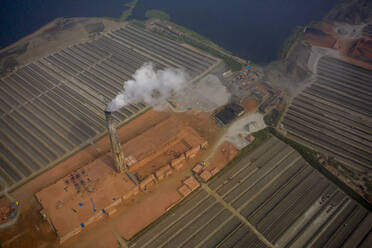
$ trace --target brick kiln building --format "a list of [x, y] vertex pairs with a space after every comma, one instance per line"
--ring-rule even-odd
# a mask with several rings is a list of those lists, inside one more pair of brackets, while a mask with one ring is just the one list
[[136, 195], [140, 190], [145, 191], [151, 186], [176, 172], [185, 164], [186, 160], [195, 156], [200, 150], [206, 146], [207, 142], [203, 139], [191, 128], [186, 126], [172, 118], [159, 123], [150, 129], [134, 138], [125, 144], [121, 145], [125, 163], [125, 171], [119, 171], [111, 152], [86, 165], [80, 169], [73, 172], [37, 193], [36, 196], [43, 208], [41, 212], [56, 232], [62, 243], [78, 233], [85, 227], [98, 220], [104, 215], [110, 215], [117, 211], [118, 205]]

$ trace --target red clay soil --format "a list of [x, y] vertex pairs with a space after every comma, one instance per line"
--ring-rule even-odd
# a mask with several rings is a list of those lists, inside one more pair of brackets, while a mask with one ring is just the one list
[[216, 170], [219, 171], [227, 165], [239, 152], [239, 150], [233, 146], [230, 142], [226, 141], [225, 141], [218, 147], [216, 153], [215, 153], [213, 158], [209, 164], [206, 165], [207, 169], [214, 173], [211, 174], [215, 174]]
[[0, 198], [0, 224], [2, 224], [10, 220], [8, 217], [9, 216], [14, 214], [14, 208], [11, 207], [10, 204], [9, 200], [4, 197], [2, 198]]
[[[102, 213], [110, 211], [119, 201], [128, 199], [138, 193], [138, 188], [125, 173], [117, 173], [114, 168], [111, 153], [99, 157], [99, 158], [78, 170], [72, 172], [68, 175], [55, 183], [41, 190], [36, 195], [46, 214], [50, 220], [62, 242], [79, 232], [88, 225], [102, 217]], [[156, 183], [154, 174], [159, 168], [171, 163], [172, 160], [189, 151], [195, 147], [197, 153], [200, 149], [200, 146], [204, 141], [192, 128], [184, 126], [181, 122], [176, 120], [173, 116], [154, 126], [126, 143], [122, 147], [125, 156], [132, 158], [132, 161], [136, 161], [129, 167], [129, 171], [135, 173], [139, 173], [144, 180], [139, 186], [142, 190], [148, 189], [149, 185], [147, 181], [152, 184]], [[177, 149], [179, 153], [169, 152]]]
[[[96, 150], [95, 146], [90, 146], [77, 153], [53, 168], [37, 177], [11, 193], [15, 198], [21, 202], [22, 208], [22, 212], [21, 217], [16, 226], [0, 232], [0, 241], [4, 247], [38, 247], [43, 244], [46, 247], [57, 247], [58, 245], [55, 233], [49, 228], [49, 224], [43, 220], [39, 212], [41, 208], [33, 194], [67, 175], [72, 171], [76, 170], [91, 162], [109, 150], [109, 141], [107, 136], [95, 143], [101, 150]], [[146, 210], [148, 202], [147, 197], [153, 194], [141, 193], [135, 198], [136, 200], [128, 205], [128, 202], [120, 211], [126, 214], [124, 218], [125, 223], [116, 221], [116, 218], [106, 217], [97, 222], [114, 222], [120, 224], [120, 229], [124, 231], [127, 238], [143, 228], [150, 223], [160, 215], [171, 205], [181, 199], [177, 189], [182, 186], [182, 182], [187, 176], [191, 175], [190, 169], [198, 162], [198, 157], [187, 162], [186, 166], [174, 175], [161, 181], [161, 183], [155, 186], [154, 192], [158, 192], [160, 198], [154, 197], [150, 197], [152, 206], [158, 210], [158, 212], [149, 216], [143, 215], [140, 222], [132, 222], [132, 217], [137, 221], [137, 216], [141, 216], [143, 211], [147, 213], [151, 213], [150, 209]], [[222, 134], [222, 130], [217, 127], [214, 120], [210, 117], [209, 113], [199, 113], [194, 111], [190, 111], [183, 113], [161, 112], [157, 112], [150, 110], [124, 126], [118, 130], [119, 136], [122, 142], [125, 143], [162, 121], [172, 116], [184, 124], [193, 128], [200, 136], [209, 141], [212, 146]], [[108, 234], [103, 237], [112, 237], [112, 232], [117, 229], [108, 224], [102, 225], [94, 224], [87, 228], [75, 238], [66, 242], [65, 247], [97, 247], [98, 241], [104, 238], [97, 233]], [[114, 216], [120, 216], [119, 210]], [[211, 151], [208, 151], [201, 154], [203, 156]], [[139, 206], [142, 201], [144, 206]], [[90, 233], [90, 229], [95, 230]]]
[[350, 52], [350, 56], [354, 57], [361, 60], [372, 63], [372, 40], [360, 39], [355, 42], [355, 43], [352, 47]]
[[325, 35], [319, 35], [309, 34], [305, 34], [305, 36], [308, 42], [313, 46], [318, 46], [328, 48], [332, 48], [335, 46], [337, 39], [331, 36]]
[[[23, 211], [27, 210], [35, 201], [34, 194], [43, 188], [55, 182], [59, 179], [65, 176], [71, 172], [82, 167], [102, 155], [108, 152], [110, 148], [109, 138], [106, 136], [95, 143], [101, 150], [98, 151], [94, 146], [89, 146], [65, 160], [53, 168], [30, 181], [13, 192], [12, 195], [13, 196], [22, 203], [22, 207]], [[121, 142], [124, 143], [144, 132], [146, 130], [154, 126], [161, 121], [169, 117], [171, 113], [165, 112], [158, 112], [149, 110], [124, 126], [118, 130], [118, 132]]]
[[[309, 28], [305, 33], [305, 37], [311, 45], [329, 48], [333, 48], [336, 46], [334, 45], [339, 45], [338, 43], [337, 34], [334, 30], [333, 26], [327, 23], [321, 23], [317, 24], [312, 24]], [[309, 30], [315, 30], [313, 31], [307, 31]]]
[[80, 227], [81, 223], [88, 225], [88, 220], [100, 213], [102, 209], [106, 209], [119, 200], [121, 196], [133, 191], [138, 187], [130, 180], [126, 174], [120, 173], [116, 173], [113, 168], [113, 162], [110, 155], [105, 155], [86, 166], [76, 171], [38, 192], [36, 196], [44, 208], [47, 214], [54, 226], [59, 237], [63, 237], [75, 229]]
[[97, 242], [101, 242], [103, 245], [97, 247], [110, 247], [108, 246], [104, 246], [105, 242], [101, 241], [101, 237], [107, 238], [106, 235], [110, 235], [114, 232], [118, 234], [126, 240], [128, 240], [169, 210], [173, 206], [183, 199], [183, 198], [177, 189], [184, 185], [184, 182], [190, 175], [191, 162], [184, 169], [173, 176], [164, 180], [160, 183], [155, 185], [150, 191], [145, 192], [140, 192], [138, 196], [132, 199], [130, 203], [121, 204], [118, 212], [111, 217], [105, 217], [101, 220], [93, 227], [89, 227], [78, 235], [67, 241], [61, 246], [66, 247], [76, 247], [80, 248], [87, 247], [96, 247]]
[[306, 38], [311, 45], [323, 47], [330, 48], [340, 51], [343, 60], [347, 61], [347, 62], [367, 69], [372, 71], [372, 59], [371, 40], [367, 39], [362, 39], [354, 41], [352, 40], [346, 40], [339, 37], [337, 35], [329, 24], [322, 24], [316, 26], [324, 35], [309, 34], [305, 34]]
[[244, 112], [247, 113], [248, 113], [255, 110], [257, 106], [257, 102], [253, 100], [246, 100], [244, 101], [243, 101], [242, 105], [244, 109]]
[[132, 158], [136, 163], [132, 164], [129, 169], [132, 172], [138, 172], [142, 178], [154, 173], [156, 170], [170, 163], [170, 161], [178, 157], [182, 154], [194, 147], [199, 147], [204, 141], [192, 128], [184, 126], [182, 122], [175, 119], [175, 117], [171, 117], [168, 119], [161, 122], [152, 128], [146, 131], [140, 135], [134, 138], [127, 143], [123, 145], [123, 150], [125, 155]]
[[[45, 242], [49, 244], [56, 242], [56, 236], [52, 230], [43, 233], [36, 231], [46, 223], [42, 220], [39, 212], [42, 208], [33, 195], [37, 192], [67, 175], [72, 171], [79, 169], [108, 151], [111, 147], [107, 135], [95, 143], [101, 150], [97, 150], [94, 146], [88, 146], [51, 169], [23, 185], [11, 193], [13, 197], [20, 201], [21, 207], [21, 217], [16, 226], [0, 231], [0, 241], [4, 247], [36, 247], [37, 245]], [[161, 121], [171, 116], [172, 112], [158, 112], [150, 110], [128, 123], [117, 131], [122, 142], [126, 142], [136, 136], [155, 125]], [[9, 246], [3, 244], [6, 242]], [[23, 235], [17, 235], [21, 233]]]

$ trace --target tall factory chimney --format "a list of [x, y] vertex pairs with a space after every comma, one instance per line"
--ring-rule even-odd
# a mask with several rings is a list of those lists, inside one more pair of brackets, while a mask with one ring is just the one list
[[112, 114], [110, 111], [105, 111], [106, 122], [108, 130], [108, 134], [110, 138], [111, 145], [114, 162], [116, 169], [119, 173], [124, 172], [125, 172], [127, 168], [124, 160], [124, 156], [123, 152], [121, 148], [120, 141], [117, 132], [116, 128], [113, 123], [113, 119]]

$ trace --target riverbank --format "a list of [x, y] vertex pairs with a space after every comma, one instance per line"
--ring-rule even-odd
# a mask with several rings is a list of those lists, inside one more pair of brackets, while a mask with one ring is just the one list
[[0, 50], [0, 75], [4, 75], [12, 71], [17, 67], [29, 63], [34, 60], [45, 56], [51, 53], [80, 42], [91, 40], [100, 35], [125, 25], [124, 23], [112, 18], [58, 18], [47, 24], [35, 32], [27, 36], [5, 48]]

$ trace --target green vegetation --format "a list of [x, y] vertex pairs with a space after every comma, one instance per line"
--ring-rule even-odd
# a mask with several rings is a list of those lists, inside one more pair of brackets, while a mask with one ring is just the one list
[[208, 53], [214, 56], [223, 60], [229, 67], [232, 71], [238, 71], [242, 69], [242, 64], [235, 60], [230, 53], [220, 48], [206, 37], [186, 28], [178, 25], [174, 25], [178, 28], [176, 29], [185, 34], [181, 37], [180, 41], [188, 44]]
[[279, 118], [279, 114], [280, 112], [276, 109], [274, 109], [269, 112], [269, 113], [264, 116], [264, 121], [266, 125], [275, 127], [279, 119], [278, 116]]
[[99, 23], [92, 23], [84, 25], [85, 30], [90, 34], [92, 34], [102, 32], [104, 31], [104, 24], [101, 22], [97, 22]]
[[293, 32], [292, 35], [287, 38], [283, 45], [281, 51], [280, 49], [279, 59], [286, 59], [291, 48], [295, 43], [297, 41], [303, 38], [303, 31], [304, 27], [298, 26], [297, 26]]
[[210, 54], [214, 56], [223, 60], [229, 67], [232, 71], [238, 71], [242, 69], [242, 64], [235, 60], [232, 56], [226, 55], [218, 50], [214, 48], [210, 45], [205, 44], [205, 43], [187, 36], [181, 36], [176, 39], [177, 41], [186, 43], [192, 46]]
[[367, 190], [370, 194], [372, 191], [372, 181], [370, 180], [366, 180], [366, 178], [364, 181], [365, 183], [366, 188], [367, 186]]
[[238, 71], [242, 69], [242, 64], [238, 62], [231, 56], [226, 55], [222, 53], [216, 49], [210, 46], [191, 38], [184, 36], [182, 39], [182, 41], [190, 45], [206, 52], [214, 56], [223, 60], [229, 67], [232, 71]]
[[170, 20], [170, 16], [166, 13], [160, 10], [153, 9], [151, 10], [147, 10], [145, 14], [145, 16], [149, 19], [153, 19], [151, 18], [158, 19], [168, 21]]
[[139, 0], [134, 0], [131, 2], [129, 2], [124, 5], [127, 7], [128, 7], [128, 9], [124, 11], [123, 12], [120, 18], [121, 21], [124, 21], [128, 19], [132, 14], [132, 12], [136, 5], [138, 1]]
[[319, 167], [324, 168], [318, 161], [318, 156], [319, 154], [313, 150], [294, 141], [284, 136], [280, 133], [276, 131], [277, 130], [272, 127], [268, 127], [268, 130], [275, 136], [281, 140], [285, 143], [289, 145], [294, 149], [301, 154], [304, 159], [311, 165], [316, 168]]
[[[192, 39], [194, 39], [198, 40], [198, 41], [206, 44], [212, 46], [216, 47], [218, 46], [206, 37], [185, 27], [175, 24], [172, 25], [178, 30], [178, 31], [183, 33], [185, 35]], [[225, 53], [228, 53], [226, 50]]]
[[265, 124], [269, 126], [276, 127], [278, 124], [284, 112], [285, 108], [285, 106], [284, 105], [281, 111], [280, 111], [276, 109], [271, 110], [270, 113], [266, 114], [264, 117]]
[[[160, 31], [154, 30], [152, 31], [175, 41], [188, 44], [203, 51], [223, 60], [229, 67], [233, 71], [238, 71], [242, 69], [242, 64], [237, 61], [230, 53], [224, 50], [211, 41], [206, 37], [186, 28], [167, 21], [163, 22], [172, 26], [174, 31], [180, 34], [174, 34]], [[168, 16], [167, 14], [163, 12], [165, 14]]]
[[137, 20], [133, 19], [132, 21], [131, 19], [131, 23], [141, 28], [146, 28], [145, 21]]

